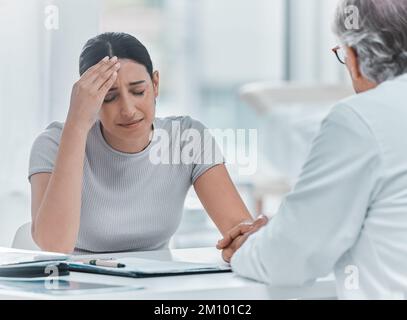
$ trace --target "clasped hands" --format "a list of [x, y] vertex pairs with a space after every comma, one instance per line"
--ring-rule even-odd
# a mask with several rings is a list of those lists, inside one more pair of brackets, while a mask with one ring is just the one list
[[219, 240], [216, 247], [218, 250], [222, 250], [222, 257], [226, 262], [230, 262], [232, 257], [237, 250], [241, 247], [251, 234], [256, 232], [263, 227], [268, 223], [268, 219], [265, 215], [261, 215], [253, 221], [245, 221], [240, 223], [227, 232], [223, 239]]

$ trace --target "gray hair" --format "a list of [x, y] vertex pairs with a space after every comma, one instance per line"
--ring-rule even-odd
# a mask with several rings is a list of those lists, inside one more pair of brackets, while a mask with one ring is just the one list
[[[361, 73], [368, 79], [378, 84], [394, 78], [407, 72], [407, 0], [341, 0], [337, 10], [333, 28], [335, 33], [343, 44], [352, 48], [357, 52]], [[350, 14], [352, 7], [358, 11], [358, 27], [354, 28], [349, 24]]]

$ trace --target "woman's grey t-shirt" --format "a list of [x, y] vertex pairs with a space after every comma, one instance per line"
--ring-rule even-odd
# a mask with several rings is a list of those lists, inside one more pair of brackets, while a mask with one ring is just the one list
[[[87, 251], [92, 252], [108, 252], [161, 249], [167, 246], [170, 238], [175, 232], [181, 220], [185, 198], [190, 186], [207, 170], [219, 164], [224, 163], [223, 158], [219, 156], [219, 150], [212, 136], [208, 135], [208, 130], [199, 122], [188, 117], [155, 118], [153, 138], [148, 147], [139, 153], [129, 154], [114, 150], [105, 140], [101, 131], [100, 123], [98, 120], [88, 134], [85, 153], [80, 226], [75, 252]], [[63, 123], [53, 122], [36, 138], [31, 151], [29, 170], [29, 179], [36, 173], [52, 173], [63, 128]], [[213, 146], [216, 156], [208, 158], [207, 153], [209, 146]], [[195, 159], [192, 161], [176, 161], [181, 159]], [[198, 132], [201, 138], [194, 140]]]

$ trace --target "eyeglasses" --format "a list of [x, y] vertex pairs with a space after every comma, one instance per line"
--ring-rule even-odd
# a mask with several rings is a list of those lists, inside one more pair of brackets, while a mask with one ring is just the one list
[[331, 50], [335, 53], [335, 54], [338, 60], [341, 64], [346, 64], [346, 55], [342, 47], [338, 46], [337, 46]]

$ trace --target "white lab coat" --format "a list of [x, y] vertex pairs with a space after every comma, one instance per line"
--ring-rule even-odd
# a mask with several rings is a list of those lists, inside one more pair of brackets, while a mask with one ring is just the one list
[[233, 257], [231, 263], [233, 270], [243, 276], [265, 282], [273, 286], [300, 286], [310, 284], [317, 278], [335, 272], [338, 296], [342, 299], [379, 299], [406, 298], [407, 288], [407, 73], [365, 93], [353, 96], [337, 104], [322, 124], [296, 186], [283, 202], [277, 214], [268, 225], [249, 238]]

